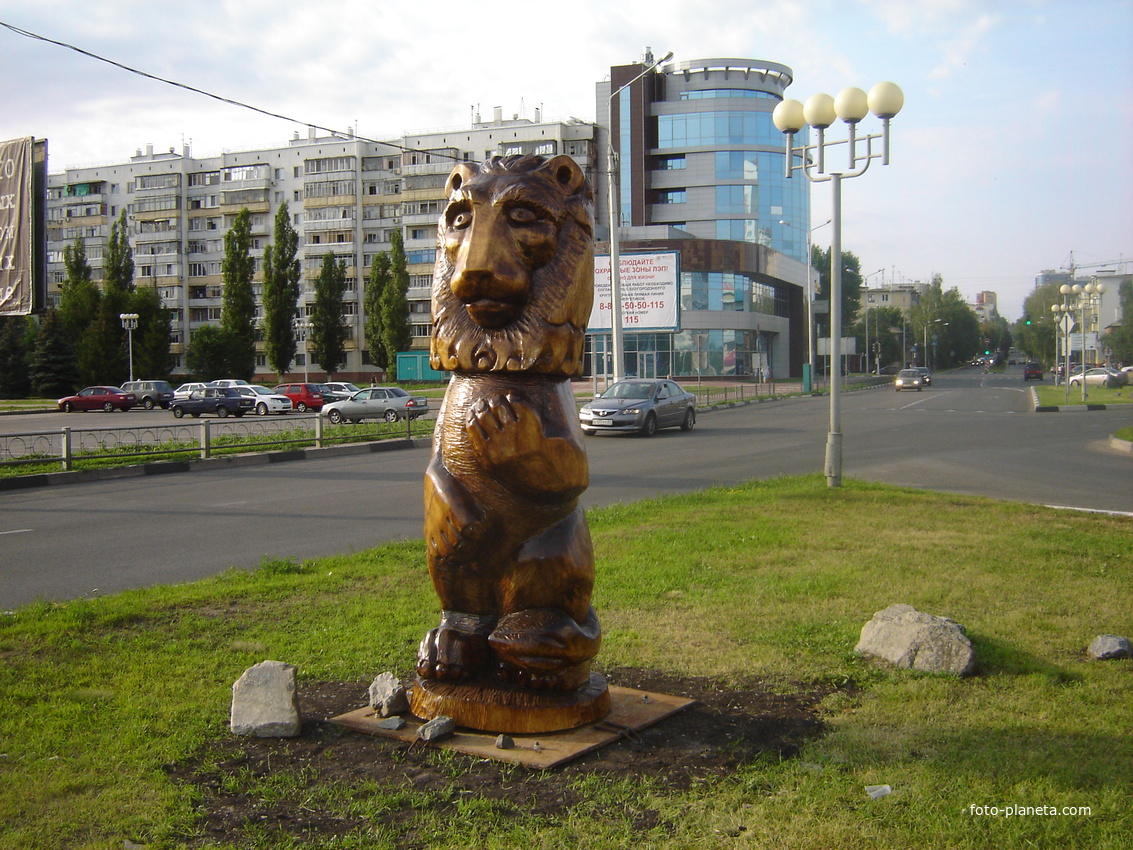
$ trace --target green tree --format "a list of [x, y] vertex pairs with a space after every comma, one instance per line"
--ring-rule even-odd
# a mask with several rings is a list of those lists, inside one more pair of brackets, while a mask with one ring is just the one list
[[901, 328], [904, 322], [903, 314], [897, 307], [886, 306], [882, 307], [867, 307], [861, 320], [854, 326], [852, 333], [858, 340], [858, 351], [866, 351], [867, 323], [868, 321], [868, 339], [870, 354], [870, 366], [875, 372], [879, 365], [882, 367], [903, 365]]
[[115, 307], [109, 298], [104, 297], [99, 302], [94, 319], [84, 331], [77, 344], [77, 364], [81, 383], [85, 385], [109, 384], [118, 385], [126, 380], [129, 374], [125, 336], [119, 316], [120, 307]]
[[390, 267], [390, 282], [381, 296], [381, 306], [383, 344], [387, 360], [387, 370], [391, 380], [396, 381], [396, 371], [397, 353], [408, 349], [411, 342], [411, 331], [409, 323], [408, 288], [409, 279], [402, 235], [396, 228], [391, 234]]
[[172, 339], [172, 311], [163, 305], [156, 286], [143, 286], [136, 289], [129, 301], [130, 311], [139, 315], [138, 326], [133, 335], [134, 374], [144, 379], [167, 380], [175, 364], [170, 350]]
[[[850, 335], [860, 309], [862, 282], [859, 258], [851, 252], [842, 250], [841, 297], [841, 327], [843, 334]], [[819, 297], [829, 300], [832, 286], [831, 251], [812, 244], [812, 264], [819, 274], [817, 293]]]
[[77, 341], [83, 334], [88, 326], [95, 318], [101, 294], [94, 282], [92, 270], [86, 256], [85, 245], [82, 237], [76, 237], [75, 242], [64, 247], [64, 257], [65, 276], [62, 283], [58, 317], [73, 341]]
[[37, 397], [55, 398], [71, 394], [79, 387], [79, 377], [70, 333], [64, 324], [61, 315], [53, 308], [48, 308], [37, 334], [35, 347], [31, 359], [31, 375], [32, 391]]
[[1127, 365], [1133, 363], [1133, 281], [1126, 279], [1119, 284], [1118, 293], [1119, 302], [1123, 321], [1110, 331], [1106, 340], [1112, 351], [1112, 358], [1115, 363], [1121, 363]]
[[262, 298], [264, 314], [264, 331], [265, 353], [269, 364], [281, 380], [293, 361], [297, 346], [292, 320], [298, 315], [299, 283], [301, 268], [297, 257], [298, 235], [291, 225], [288, 206], [285, 201], [278, 210], [274, 221], [273, 242], [264, 249]]
[[342, 320], [343, 302], [346, 290], [346, 261], [336, 259], [333, 252], [328, 251], [323, 258], [320, 273], [316, 280], [311, 323], [309, 352], [330, 378], [346, 361], [345, 343], [348, 331]]
[[222, 374], [228, 363], [227, 357], [229, 341], [224, 331], [217, 325], [202, 325], [193, 334], [186, 352], [186, 364], [194, 380], [201, 381], [213, 380], [217, 375]]
[[29, 352], [26, 346], [26, 330], [27, 320], [22, 316], [0, 318], [0, 398], [23, 398], [31, 393], [31, 383], [29, 375]]
[[103, 279], [105, 295], [115, 302], [115, 307], [124, 306], [127, 297], [134, 289], [135, 266], [128, 236], [128, 227], [124, 208], [118, 219], [112, 223], [108, 241], [105, 249], [103, 261]]
[[390, 262], [389, 253], [383, 251], [377, 254], [373, 259], [364, 292], [364, 329], [365, 339], [371, 361], [380, 368], [386, 369], [388, 365], [384, 340], [384, 323], [381, 305], [383, 296], [391, 281]]
[[223, 292], [221, 324], [229, 346], [227, 368], [221, 373], [249, 381], [255, 373], [255, 317], [256, 309], [253, 285], [255, 264], [250, 252], [252, 243], [250, 211], [243, 208], [225, 235], [222, 268]]

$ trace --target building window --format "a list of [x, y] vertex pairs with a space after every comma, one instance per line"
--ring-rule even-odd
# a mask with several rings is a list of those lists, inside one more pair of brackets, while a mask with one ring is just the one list
[[758, 187], [754, 185], [725, 185], [716, 187], [716, 212], [723, 215], [736, 214], [752, 214], [757, 213]]
[[686, 203], [686, 189], [672, 189], [670, 190], [661, 190], [657, 192], [655, 204], [681, 204]]
[[684, 155], [661, 156], [656, 158], [655, 163], [656, 170], [682, 170], [686, 168], [686, 159]]

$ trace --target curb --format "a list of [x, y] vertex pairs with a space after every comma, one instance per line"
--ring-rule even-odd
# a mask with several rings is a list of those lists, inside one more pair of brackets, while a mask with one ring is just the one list
[[1110, 405], [1103, 404], [1067, 405], [1040, 405], [1038, 398], [1037, 390], [1031, 386], [1032, 401], [1035, 413], [1052, 412], [1076, 412], [1103, 411], [1109, 409]]
[[1133, 454], [1133, 442], [1116, 437], [1111, 435], [1109, 439], [1109, 444], [1111, 448], [1131, 454]]
[[153, 475], [208, 471], [219, 468], [248, 467], [275, 463], [306, 460], [313, 457], [332, 457], [358, 455], [432, 446], [432, 438], [402, 439], [359, 443], [268, 452], [240, 454], [187, 461], [161, 461], [132, 466], [126, 466], [103, 469], [66, 471], [0, 479], [0, 492], [70, 484], [131, 478]]

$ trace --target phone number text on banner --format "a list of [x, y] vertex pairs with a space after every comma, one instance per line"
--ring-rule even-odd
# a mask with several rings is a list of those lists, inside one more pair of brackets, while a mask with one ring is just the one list
[[[622, 327], [625, 332], [646, 331], [679, 331], [679, 254], [674, 252], [619, 254], [620, 283], [622, 310]], [[594, 303], [588, 326], [588, 332], [610, 332], [612, 328], [612, 312], [610, 256], [595, 256], [594, 285]]]

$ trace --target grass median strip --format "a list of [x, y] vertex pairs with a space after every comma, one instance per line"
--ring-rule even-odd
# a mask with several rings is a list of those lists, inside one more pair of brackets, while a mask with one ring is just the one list
[[[704, 754], [690, 751], [671, 764], [691, 777], [681, 785], [664, 781], [661, 770], [613, 772], [603, 755], [548, 776], [481, 764], [468, 757], [431, 753], [414, 762], [391, 742], [356, 742], [352, 732], [311, 740], [308, 756], [283, 766], [284, 742], [234, 742], [226, 729], [231, 683], [250, 665], [269, 657], [299, 666], [300, 692], [358, 688], [356, 707], [365, 701], [365, 684], [384, 669], [409, 679], [417, 642], [437, 616], [420, 542], [410, 541], [311, 562], [274, 561], [200, 582], [62, 604], [36, 603], [0, 617], [0, 822], [1, 847], [214, 847], [205, 826], [222, 806], [242, 805], [245, 817], [219, 844], [234, 847], [624, 847], [1121, 846], [1132, 832], [1131, 661], [1089, 662], [1084, 649], [1098, 633], [1133, 633], [1133, 520], [847, 481], [836, 491], [808, 475], [594, 510], [589, 513], [599, 572], [594, 602], [605, 629], [599, 664], [606, 671], [650, 671], [660, 677], [710, 679], [722, 695], [751, 691], [812, 706], [815, 727], [795, 749], [737, 757], [728, 771], [695, 771]], [[981, 660], [978, 676], [967, 679], [890, 670], [853, 654], [860, 627], [894, 601], [953, 618], [966, 627]], [[985, 812], [1005, 805], [1089, 809], [1089, 815], [994, 817]], [[363, 746], [373, 768], [359, 776], [333, 770], [350, 748]], [[542, 795], [551, 787], [568, 805], [548, 809]], [[872, 800], [863, 788], [889, 784], [893, 793]], [[260, 816], [274, 804], [293, 814], [288, 820]], [[448, 784], [423, 785], [427, 773]], [[473, 773], [488, 780], [469, 790]]]

